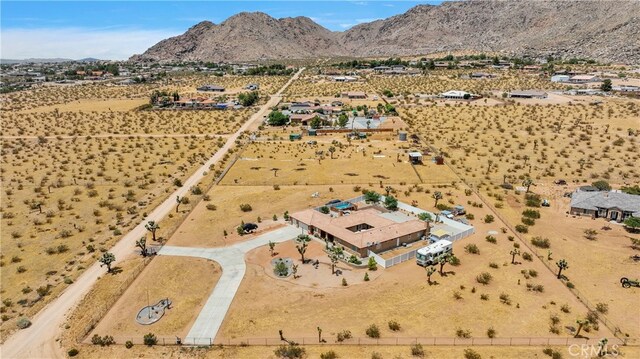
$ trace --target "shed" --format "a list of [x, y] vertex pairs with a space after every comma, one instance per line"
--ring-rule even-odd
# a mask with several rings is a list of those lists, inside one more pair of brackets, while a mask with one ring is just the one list
[[408, 152], [409, 160], [412, 164], [417, 164], [422, 163], [422, 153], [418, 152]]
[[301, 134], [293, 133], [289, 135], [289, 139], [292, 141], [296, 140], [300, 140], [302, 137], [302, 135]]

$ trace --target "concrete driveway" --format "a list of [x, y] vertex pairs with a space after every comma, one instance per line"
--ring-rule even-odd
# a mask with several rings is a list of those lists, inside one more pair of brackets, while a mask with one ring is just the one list
[[218, 262], [222, 268], [222, 275], [183, 342], [184, 344], [205, 345], [212, 344], [219, 330], [236, 293], [246, 272], [245, 254], [254, 249], [266, 245], [271, 241], [277, 243], [293, 239], [301, 233], [299, 228], [288, 225], [287, 226], [265, 233], [249, 241], [238, 243], [232, 246], [217, 248], [203, 248], [164, 246], [158, 253], [159, 255], [182, 256], [202, 258]]

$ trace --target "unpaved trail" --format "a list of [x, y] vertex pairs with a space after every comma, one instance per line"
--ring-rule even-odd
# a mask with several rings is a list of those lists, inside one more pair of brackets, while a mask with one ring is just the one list
[[[10, 336], [0, 349], [0, 358], [66, 358], [66, 355], [56, 341], [67, 316], [81, 300], [105, 270], [96, 262], [83, 273], [75, 282], [65, 289], [60, 296], [50, 303], [32, 319], [32, 325], [28, 328], [17, 332]], [[301, 68], [295, 75], [252, 116], [234, 134], [230, 135], [223, 146], [185, 181], [183, 185], [174, 192], [162, 203], [151, 212], [146, 219], [121, 238], [110, 251], [119, 261], [134, 254], [135, 241], [146, 234], [145, 224], [147, 220], [161, 221], [165, 216], [174, 211], [177, 196], [183, 196], [204, 177], [204, 173], [208, 171], [210, 166], [220, 161], [233, 145], [238, 137], [255, 123], [261, 121], [268, 111], [280, 101], [282, 92], [305, 70]]]

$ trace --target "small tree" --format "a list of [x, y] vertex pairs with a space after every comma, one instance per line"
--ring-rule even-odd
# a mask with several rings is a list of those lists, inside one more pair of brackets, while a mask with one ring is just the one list
[[576, 323], [578, 326], [576, 333], [574, 337], [578, 337], [580, 333], [580, 332], [584, 325], [588, 323], [588, 321], [586, 320], [582, 320], [580, 319], [576, 321]]
[[335, 274], [335, 268], [339, 260], [339, 257], [335, 246], [328, 252], [328, 256], [331, 262], [331, 268], [332, 274]]
[[436, 269], [434, 267], [430, 266], [425, 268], [428, 278], [428, 284], [430, 285], [432, 284], [431, 280], [431, 276], [436, 272]]
[[310, 239], [311, 238], [307, 235], [300, 234], [296, 239], [296, 248], [299, 253], [301, 256], [301, 260], [304, 265], [305, 261], [304, 255], [307, 249]]
[[103, 265], [107, 266], [107, 272], [111, 274], [112, 269], [111, 267], [112, 263], [116, 260], [115, 255], [109, 252], [105, 252], [98, 260], [101, 264], [101, 268]]
[[330, 156], [332, 160], [333, 158], [333, 154], [335, 153], [336, 149], [334, 146], [330, 146], [328, 149], [328, 151], [330, 152]]
[[377, 193], [373, 191], [366, 191], [364, 197], [365, 195], [365, 201], [368, 202], [376, 204], [380, 201], [380, 195]]
[[136, 242], [136, 247], [139, 247], [141, 250], [141, 254], [144, 258], [145, 257], [147, 256], [146, 241], [146, 237], [144, 236], [137, 241]]
[[160, 228], [158, 224], [155, 221], [151, 220], [145, 225], [145, 227], [147, 230], [147, 231], [151, 232], [153, 241], [156, 241], [156, 230]]
[[611, 186], [610, 185], [607, 181], [603, 180], [599, 180], [592, 183], [592, 187], [593, 186], [599, 189], [597, 190], [604, 191], [609, 191], [611, 190]]
[[398, 209], [398, 201], [395, 197], [391, 196], [386, 196], [385, 198], [385, 202], [384, 204], [387, 209], [394, 211]]
[[274, 254], [274, 251], [276, 243], [271, 241], [268, 242], [268, 243], [270, 254], [273, 258]]
[[557, 278], [560, 279], [562, 278], [561, 274], [563, 270], [568, 269], [568, 263], [565, 259], [561, 259], [555, 264], [557, 265], [559, 269], [558, 273]]
[[601, 83], [600, 89], [605, 92], [610, 92], [612, 89], [612, 83], [611, 79], [605, 79], [602, 84]]
[[640, 217], [628, 217], [624, 222], [624, 226], [629, 229], [633, 231], [640, 229]]
[[530, 186], [533, 185], [533, 180], [530, 178], [525, 178], [522, 183], [523, 186], [526, 187], [526, 193], [529, 193], [530, 191]]
[[377, 262], [376, 262], [374, 257], [369, 257], [368, 264], [368, 269], [371, 271], [376, 271], [377, 269]]
[[442, 277], [444, 275], [443, 270], [443, 268], [446, 264], [451, 262], [453, 256], [450, 254], [445, 254], [440, 256], [439, 260], [440, 268], [439, 273]]
[[519, 249], [515, 248], [511, 250], [510, 253], [512, 255], [512, 259], [511, 264], [515, 264], [515, 257], [516, 255], [520, 255], [520, 253]]
[[390, 192], [394, 189], [390, 186], [386, 186], [385, 189], [386, 196], [389, 196]]
[[431, 197], [435, 199], [435, 203], [434, 206], [437, 207], [438, 203], [439, 200], [443, 198], [443, 196], [441, 192], [439, 191], [435, 191]]

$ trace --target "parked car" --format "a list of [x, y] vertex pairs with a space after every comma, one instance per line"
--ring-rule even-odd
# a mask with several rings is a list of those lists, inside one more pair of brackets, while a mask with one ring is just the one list
[[254, 223], [245, 223], [243, 226], [243, 231], [246, 233], [251, 233], [255, 231], [258, 227], [258, 225]]
[[565, 180], [561, 179], [558, 179], [553, 182], [557, 185], [567, 185], [567, 182]]

